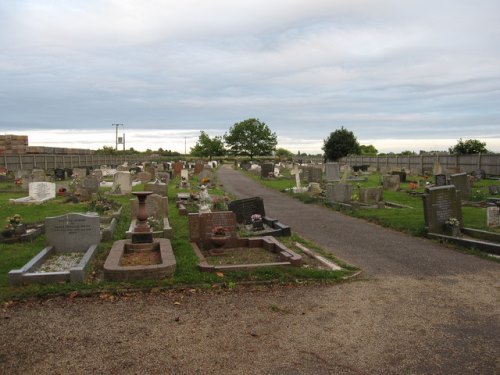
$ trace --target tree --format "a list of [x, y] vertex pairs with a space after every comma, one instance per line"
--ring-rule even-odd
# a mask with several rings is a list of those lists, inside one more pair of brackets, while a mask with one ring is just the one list
[[360, 149], [361, 155], [374, 156], [376, 156], [378, 152], [378, 150], [372, 145], [360, 145]]
[[490, 152], [486, 148], [486, 143], [480, 141], [475, 139], [471, 139], [464, 141], [460, 138], [458, 142], [455, 146], [449, 148], [450, 154], [467, 155], [471, 154], [486, 153]]
[[341, 158], [350, 154], [360, 154], [361, 148], [353, 132], [349, 131], [343, 127], [340, 129], [335, 130], [337, 131], [332, 132], [328, 138], [324, 140], [324, 144], [322, 148], [324, 152], [324, 156], [326, 160], [336, 161]]
[[276, 134], [272, 132], [266, 124], [256, 119], [251, 118], [238, 123], [235, 123], [223, 137], [231, 152], [236, 155], [246, 155], [251, 157], [256, 156], [263, 156], [270, 155], [277, 145], [277, 138]]
[[401, 152], [400, 151], [399, 155], [406, 156], [413, 156], [417, 155], [416, 152], [409, 150], [405, 150]]
[[195, 146], [191, 148], [190, 152], [192, 156], [203, 157], [209, 157], [211, 161], [213, 156], [221, 156], [225, 155], [224, 144], [221, 136], [215, 136], [211, 138], [203, 131], [201, 130], [199, 138]]
[[293, 153], [290, 151], [284, 148], [277, 148], [275, 152], [275, 156], [281, 159], [289, 159], [293, 157]]

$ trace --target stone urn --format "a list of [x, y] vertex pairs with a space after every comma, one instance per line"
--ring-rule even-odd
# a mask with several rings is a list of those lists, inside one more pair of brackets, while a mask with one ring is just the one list
[[211, 242], [216, 248], [220, 248], [224, 247], [227, 243], [229, 241], [230, 237], [229, 235], [215, 235], [211, 237]]

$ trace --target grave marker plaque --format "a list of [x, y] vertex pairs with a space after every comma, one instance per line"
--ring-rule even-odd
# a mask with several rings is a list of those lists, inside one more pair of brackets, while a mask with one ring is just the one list
[[42, 201], [55, 198], [56, 194], [56, 187], [55, 183], [47, 182], [33, 182], [29, 184], [29, 195], [33, 200], [38, 201]]
[[231, 201], [228, 205], [228, 209], [234, 212], [236, 216], [236, 222], [246, 224], [251, 224], [251, 216], [254, 214], [258, 214], [264, 217], [265, 213], [263, 199], [260, 197], [251, 197], [253, 198], [248, 198]]
[[54, 246], [57, 252], [79, 252], [86, 251], [91, 246], [100, 243], [100, 218], [96, 215], [72, 214], [68, 214], [57, 217], [50, 217], [45, 219], [45, 230], [47, 241], [50, 245]]

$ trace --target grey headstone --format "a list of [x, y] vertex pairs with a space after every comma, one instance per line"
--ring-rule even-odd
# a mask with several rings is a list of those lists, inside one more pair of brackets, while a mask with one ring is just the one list
[[368, 204], [375, 204], [383, 201], [383, 188], [381, 187], [371, 187], [367, 188], [360, 188], [359, 195], [359, 200], [361, 203]]
[[83, 178], [81, 183], [83, 188], [90, 194], [94, 194], [98, 192], [99, 190], [100, 184], [99, 180], [96, 176], [92, 176], [88, 175], [90, 176], [86, 176]]
[[90, 246], [99, 244], [100, 240], [100, 218], [96, 215], [72, 214], [55, 217], [50, 217], [45, 219], [45, 231], [48, 244], [55, 247], [56, 252], [82, 252], [87, 251]]
[[470, 182], [468, 177], [466, 173], [462, 173], [454, 174], [450, 176], [451, 182], [451, 184], [455, 186], [457, 188], [456, 189], [460, 191], [460, 195], [462, 199], [469, 199], [470, 195]]
[[447, 185], [447, 179], [445, 174], [438, 174], [434, 176], [435, 178], [435, 185], [438, 186], [443, 186]]
[[495, 185], [491, 185], [487, 188], [489, 189], [489, 194], [492, 195], [498, 195], [500, 190], [500, 186]]
[[383, 186], [384, 190], [394, 191], [398, 191], [400, 188], [400, 176], [398, 175], [384, 175], [383, 178]]
[[500, 207], [494, 206], [492, 207], [487, 207], [487, 226], [490, 227], [496, 227], [500, 226]]
[[327, 184], [327, 200], [331, 202], [348, 203], [351, 201], [352, 194], [353, 190], [353, 186], [350, 184], [346, 184], [341, 183], [337, 184]]
[[329, 182], [333, 182], [340, 181], [340, 165], [337, 163], [326, 163], [325, 166], [325, 171], [326, 181]]
[[114, 174], [113, 179], [113, 186], [112, 190], [115, 191], [119, 185], [120, 194], [130, 194], [132, 190], [132, 176], [130, 172], [123, 171], [119, 171]]

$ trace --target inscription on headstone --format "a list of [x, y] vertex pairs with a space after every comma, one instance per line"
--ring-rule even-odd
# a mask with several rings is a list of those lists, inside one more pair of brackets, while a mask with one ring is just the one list
[[62, 215], [64, 216], [45, 218], [45, 231], [48, 244], [55, 247], [57, 252], [79, 252], [86, 251], [91, 245], [99, 244], [100, 240], [100, 218], [96, 215], [72, 214]]

